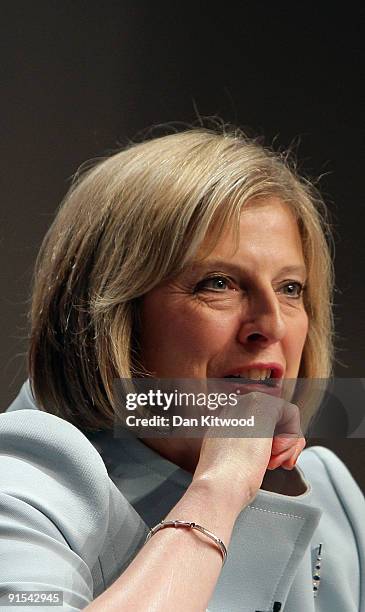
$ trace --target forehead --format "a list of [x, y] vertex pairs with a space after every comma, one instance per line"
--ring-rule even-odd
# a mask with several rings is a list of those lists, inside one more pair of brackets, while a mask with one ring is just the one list
[[269, 197], [252, 200], [240, 210], [239, 224], [232, 223], [224, 229], [212, 248], [211, 236], [207, 235], [207, 239], [202, 244], [196, 259], [204, 259], [208, 256], [219, 256], [246, 260], [250, 258], [261, 262], [266, 259], [294, 259], [298, 264], [304, 262], [302, 242], [296, 218], [290, 207], [280, 199], [276, 197]]

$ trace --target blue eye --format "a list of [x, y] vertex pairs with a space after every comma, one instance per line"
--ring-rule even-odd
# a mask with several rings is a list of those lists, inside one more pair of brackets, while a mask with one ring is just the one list
[[281, 288], [286, 296], [291, 298], [298, 299], [301, 297], [304, 290], [304, 288], [303, 284], [299, 282], [294, 281], [288, 283], [281, 287]]
[[198, 283], [197, 290], [205, 289], [214, 291], [221, 292], [225, 291], [228, 287], [229, 280], [222, 276], [217, 276], [213, 277], [207, 278]]

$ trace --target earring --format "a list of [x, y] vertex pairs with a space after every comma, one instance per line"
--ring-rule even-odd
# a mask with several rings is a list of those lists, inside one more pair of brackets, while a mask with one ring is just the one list
[[321, 576], [320, 577], [321, 564], [321, 560], [322, 544], [319, 544], [318, 549], [318, 551], [315, 564], [314, 563], [313, 578], [313, 583], [312, 581], [313, 588], [313, 592], [315, 598], [317, 595], [320, 584]]

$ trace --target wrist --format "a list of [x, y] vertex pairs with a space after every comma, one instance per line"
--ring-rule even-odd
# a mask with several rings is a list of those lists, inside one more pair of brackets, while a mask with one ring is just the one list
[[189, 488], [197, 495], [201, 497], [202, 502], [205, 506], [209, 505], [214, 506], [219, 513], [223, 513], [227, 516], [234, 517], [234, 521], [242, 510], [251, 500], [250, 492], [248, 487], [243, 487], [237, 484], [233, 485], [225, 480], [221, 480], [205, 474], [206, 475], [200, 475], [193, 479], [192, 483]]
[[[228, 547], [235, 522], [240, 511], [238, 505], [230, 505], [220, 490], [209, 482], [202, 480], [196, 481], [194, 480], [188, 488], [181, 499], [165, 518], [164, 521], [176, 520], [193, 522], [200, 525], [214, 534], [223, 541], [226, 546]], [[176, 538], [184, 536], [184, 540], [187, 534], [179, 533], [174, 535]], [[176, 530], [178, 532], [182, 530]]]

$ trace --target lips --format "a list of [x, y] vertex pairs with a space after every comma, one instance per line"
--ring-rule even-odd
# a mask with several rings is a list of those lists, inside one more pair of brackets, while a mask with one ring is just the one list
[[281, 364], [274, 362], [256, 362], [251, 364], [234, 366], [221, 377], [225, 379], [223, 383], [225, 389], [239, 395], [243, 395], [252, 392], [261, 392], [272, 395], [279, 396], [281, 392], [284, 370]]
[[263, 379], [263, 377], [258, 375], [260, 372], [267, 374], [270, 370], [269, 379], [279, 379], [283, 378], [284, 370], [283, 366], [281, 364], [274, 362], [254, 362], [256, 363], [241, 365], [234, 365], [227, 371], [221, 375], [223, 378], [232, 377], [236, 378], [255, 379], [253, 380]]

